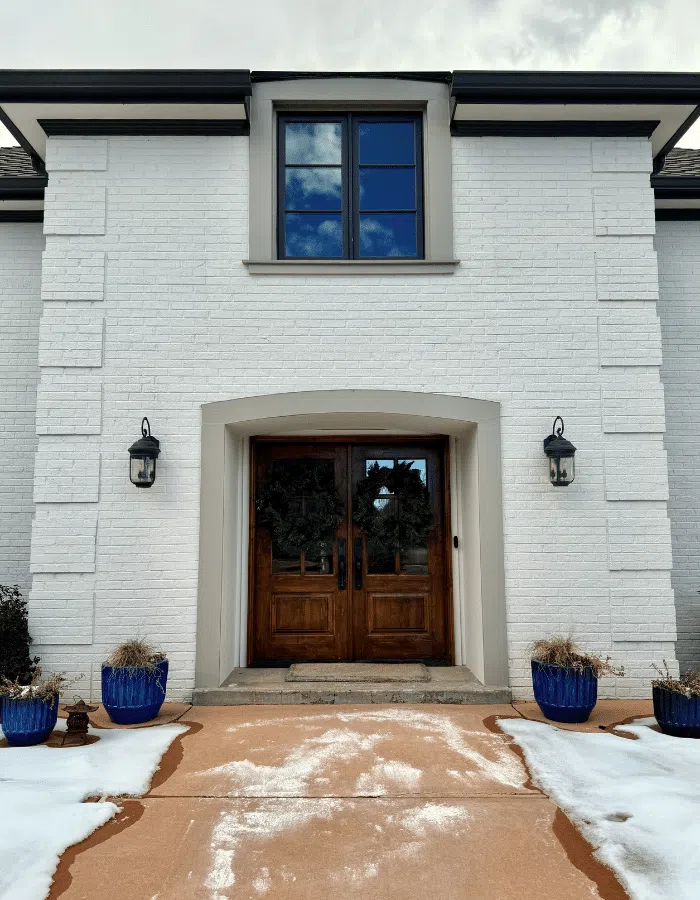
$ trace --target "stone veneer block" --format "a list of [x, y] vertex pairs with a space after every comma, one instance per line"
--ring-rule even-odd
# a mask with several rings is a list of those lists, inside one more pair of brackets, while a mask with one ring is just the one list
[[669, 487], [666, 452], [663, 443], [662, 435], [619, 434], [614, 436], [605, 436], [604, 447], [606, 501], [642, 500], [664, 501], [668, 499]]
[[44, 437], [40, 442], [35, 460], [34, 499], [35, 503], [70, 503], [74, 502], [95, 503], [99, 498], [100, 460], [99, 446], [95, 438], [61, 439]]
[[104, 315], [101, 308], [81, 303], [64, 306], [49, 305], [45, 309], [41, 320], [38, 358], [39, 366], [70, 367], [98, 367], [102, 365]]
[[653, 570], [665, 570], [671, 568], [671, 546], [669, 521], [667, 517], [665, 504], [659, 504], [657, 508], [637, 508], [636, 504], [617, 509], [617, 504], [608, 511], [608, 534], [609, 564], [611, 571], [628, 570], [632, 571]]
[[102, 301], [104, 297], [105, 263], [105, 252], [78, 246], [72, 241], [61, 240], [60, 245], [53, 241], [43, 253], [41, 298], [45, 301]]
[[649, 303], [640, 308], [635, 305], [627, 304], [621, 307], [601, 307], [602, 313], [599, 317], [599, 358], [602, 366], [661, 366], [662, 358], [660, 323], [653, 304]]
[[98, 512], [96, 506], [80, 505], [45, 506], [39, 505], [36, 511], [31, 546], [31, 561], [30, 572], [35, 573], [79, 573], [95, 571], [95, 552]]
[[43, 600], [29, 604], [29, 625], [33, 643], [43, 645], [89, 645], [93, 643], [94, 621], [94, 602], [90, 600], [78, 600], [68, 598], [62, 599]]
[[633, 172], [625, 175], [618, 173], [600, 173], [595, 175], [593, 189], [595, 234], [601, 236], [628, 235], [653, 235], [655, 231], [655, 212], [653, 192], [649, 190], [649, 174]]
[[657, 369], [632, 371], [626, 368], [608, 368], [605, 373], [601, 395], [603, 430], [607, 433], [640, 433], [663, 432], [665, 428], [665, 418], [663, 389]]
[[108, 142], [106, 138], [70, 137], [57, 137], [47, 142], [46, 163], [47, 168], [50, 172], [59, 171], [105, 171], [107, 167], [107, 160]]
[[40, 382], [37, 399], [37, 434], [53, 434], [78, 435], [99, 434], [101, 430], [102, 402], [102, 386], [100, 374], [93, 370], [78, 370], [68, 373], [44, 373]]
[[106, 186], [103, 179], [99, 181], [92, 180], [84, 173], [57, 175], [52, 173], [45, 194], [44, 234], [49, 235], [103, 235], [105, 231], [106, 201]]

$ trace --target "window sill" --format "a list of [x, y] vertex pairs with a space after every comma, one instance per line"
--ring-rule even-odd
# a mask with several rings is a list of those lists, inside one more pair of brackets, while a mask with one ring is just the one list
[[367, 274], [376, 275], [393, 275], [397, 274], [418, 275], [452, 274], [460, 264], [460, 260], [315, 260], [243, 260], [243, 265], [247, 267], [249, 274], [260, 275], [347, 275]]

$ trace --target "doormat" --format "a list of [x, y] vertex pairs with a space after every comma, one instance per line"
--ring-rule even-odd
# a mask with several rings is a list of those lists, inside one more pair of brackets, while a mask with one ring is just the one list
[[425, 665], [413, 663], [397, 664], [362, 663], [309, 663], [291, 665], [285, 677], [285, 682], [366, 683], [388, 683], [427, 682], [431, 680], [430, 672]]

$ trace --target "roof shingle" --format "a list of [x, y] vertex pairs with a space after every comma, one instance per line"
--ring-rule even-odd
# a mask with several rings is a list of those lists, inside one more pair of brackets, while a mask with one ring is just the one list
[[0, 177], [36, 177], [38, 173], [35, 170], [28, 154], [20, 147], [0, 147]]
[[673, 148], [667, 155], [662, 169], [659, 175], [664, 176], [686, 177], [687, 176], [700, 176], [700, 149]]

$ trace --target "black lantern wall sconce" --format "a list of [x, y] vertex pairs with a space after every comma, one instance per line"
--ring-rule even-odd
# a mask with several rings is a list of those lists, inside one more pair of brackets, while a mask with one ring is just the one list
[[544, 451], [549, 460], [549, 475], [551, 484], [556, 487], [562, 487], [570, 485], [575, 479], [575, 466], [574, 459], [576, 448], [570, 441], [563, 437], [564, 423], [561, 417], [557, 416], [554, 421], [552, 433], [544, 439]]
[[142, 437], [129, 447], [130, 463], [130, 477], [131, 483], [138, 487], [149, 487], [154, 484], [156, 473], [156, 460], [160, 453], [159, 440], [150, 435], [150, 423], [145, 416], [141, 425]]

